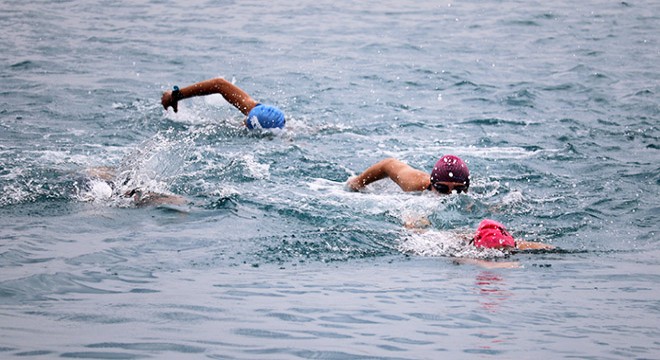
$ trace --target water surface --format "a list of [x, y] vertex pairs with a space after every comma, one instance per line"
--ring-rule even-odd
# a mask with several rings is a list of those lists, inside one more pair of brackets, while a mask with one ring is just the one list
[[[656, 358], [660, 356], [658, 230], [660, 76], [658, 39], [660, 6], [654, 1], [626, 2], [394, 2], [340, 4], [330, 1], [298, 2], [117, 1], [101, 5], [78, 1], [39, 3], [7, 1], [0, 4], [0, 75], [3, 80], [0, 116], [0, 353], [3, 358], [237, 358], [411, 359], [430, 358]], [[344, 181], [384, 157], [396, 157], [428, 172], [439, 157], [450, 152], [468, 161], [472, 175], [470, 193], [448, 197], [402, 193], [390, 182], [374, 183], [364, 194], [344, 191]], [[257, 134], [241, 128], [242, 116], [219, 96], [193, 99], [181, 103], [179, 113], [164, 112], [159, 102], [162, 91], [219, 75], [231, 80], [261, 101], [277, 105], [287, 113], [287, 131]], [[471, 250], [457, 241], [486, 217], [505, 223], [517, 238], [554, 244], [561, 251], [503, 256]], [[130, 185], [186, 197], [186, 206], [140, 207], [116, 196], [104, 181], [90, 181], [89, 168], [112, 167], [130, 178]], [[456, 263], [457, 255], [518, 264], [516, 269], [490, 269]], [[422, 234], [402, 228], [405, 219], [427, 217], [432, 227]]]

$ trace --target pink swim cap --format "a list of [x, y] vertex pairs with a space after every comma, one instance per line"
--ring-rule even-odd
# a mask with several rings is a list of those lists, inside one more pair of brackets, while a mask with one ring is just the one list
[[511, 247], [515, 247], [516, 245], [514, 238], [508, 233], [503, 225], [493, 220], [487, 219], [483, 219], [479, 225], [473, 240], [475, 246], [478, 247], [492, 248]]
[[439, 159], [435, 165], [431, 174], [431, 183], [442, 182], [447, 182], [462, 183], [469, 186], [469, 170], [466, 164], [459, 157], [452, 155], [445, 155]]

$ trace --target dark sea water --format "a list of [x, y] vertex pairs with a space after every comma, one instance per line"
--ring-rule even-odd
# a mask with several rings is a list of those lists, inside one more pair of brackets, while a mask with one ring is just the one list
[[[228, 359], [655, 359], [660, 358], [660, 193], [660, 3], [656, 1], [414, 1], [347, 2], [325, 1], [9, 1], [0, 2], [0, 358], [168, 359], [197, 358]], [[470, 193], [445, 197], [404, 193], [389, 181], [375, 183], [362, 193], [346, 192], [343, 182], [384, 157], [395, 157], [428, 172], [440, 156], [451, 153], [466, 159], [472, 172]], [[161, 109], [161, 92], [217, 76], [227, 77], [259, 100], [279, 106], [288, 114], [285, 132], [251, 132], [241, 127], [243, 116], [217, 95], [183, 101], [177, 114]], [[553, 244], [559, 251], [502, 255], [469, 249], [457, 239], [471, 232], [484, 217], [504, 222], [517, 238]], [[116, 196], [105, 182], [87, 176], [89, 168], [113, 166], [142, 189], [185, 196], [189, 205], [140, 207]], [[454, 261], [461, 257], [489, 259], [498, 266], [512, 262], [517, 268], [486, 268]], [[424, 234], [403, 229], [404, 220], [428, 217], [432, 227]]]

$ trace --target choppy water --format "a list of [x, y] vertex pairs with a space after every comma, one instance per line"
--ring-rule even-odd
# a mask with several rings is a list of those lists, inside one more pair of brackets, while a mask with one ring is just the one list
[[[0, 5], [0, 93], [0, 358], [324, 358], [434, 359], [439, 358], [660, 358], [659, 175], [660, 5], [657, 1], [509, 2], [446, 2], [218, 1], [114, 1], [101, 4], [78, 1], [39, 2], [3, 1]], [[471, 194], [443, 198], [403, 193], [390, 183], [376, 183], [365, 193], [344, 192], [343, 181], [384, 157], [394, 156], [428, 171], [440, 155], [452, 152], [468, 161], [472, 175]], [[216, 76], [232, 79], [259, 100], [279, 105], [288, 115], [286, 132], [254, 134], [240, 127], [243, 116], [217, 96], [182, 102], [179, 113], [164, 112], [159, 103], [161, 91]], [[563, 250], [549, 253], [511, 255], [518, 269], [490, 269], [454, 263], [456, 256], [487, 257], [456, 242], [486, 216], [506, 223], [516, 237], [551, 243]], [[116, 197], [110, 187], [85, 175], [89, 168], [112, 166], [134, 186], [187, 197], [189, 206], [141, 207]], [[401, 228], [406, 218], [429, 217], [432, 231], [420, 234]]]

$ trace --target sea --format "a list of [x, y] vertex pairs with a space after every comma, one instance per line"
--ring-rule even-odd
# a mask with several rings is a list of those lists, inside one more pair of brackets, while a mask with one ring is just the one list
[[[2, 0], [0, 10], [0, 359], [660, 359], [660, 2], [655, 0], [585, 1], [491, 0], [482, 1], [176, 0], [41, 1]], [[382, 159], [393, 157], [429, 173], [438, 158], [449, 153], [464, 158], [471, 171], [470, 192], [445, 196], [404, 192], [386, 178], [357, 193], [346, 190], [346, 181]], [[288, 117], [284, 130], [247, 130], [243, 115], [217, 94], [180, 101], [177, 113], [160, 105], [162, 92], [219, 76], [231, 81], [260, 102], [280, 107]], [[486, 217], [502, 223], [516, 239], [552, 244], [553, 250], [513, 252], [477, 249], [465, 241]], [[123, 193], [136, 188], [149, 193], [182, 197], [184, 203], [138, 203]], [[427, 223], [427, 227], [405, 227], [410, 221]]]

